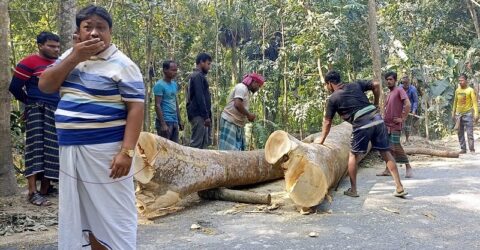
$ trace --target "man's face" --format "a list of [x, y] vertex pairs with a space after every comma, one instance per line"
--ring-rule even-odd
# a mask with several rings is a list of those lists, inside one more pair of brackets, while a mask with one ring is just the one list
[[173, 79], [177, 76], [178, 68], [176, 63], [171, 63], [169, 69], [165, 70], [164, 71], [165, 76], [168, 78]]
[[252, 93], [256, 93], [260, 88], [260, 83], [259, 83], [256, 81], [251, 81], [253, 82], [249, 85], [249, 89]]
[[111, 35], [112, 31], [107, 21], [97, 15], [94, 15], [84, 20], [80, 24], [80, 26], [77, 32], [79, 37], [79, 41], [82, 42], [93, 39], [98, 38], [105, 43], [105, 49], [110, 45], [111, 39]]
[[410, 84], [409, 78], [402, 78], [402, 83], [404, 87], [404, 88], [408, 88]]
[[387, 87], [390, 88], [391, 88], [395, 87], [396, 83], [396, 79], [392, 76], [390, 76], [386, 78], [387, 83]]
[[207, 74], [209, 71], [211, 67], [211, 61], [207, 61], [209, 60], [202, 62], [201, 61], [199, 65], [201, 70], [202, 70], [203, 73]]
[[466, 88], [467, 86], [467, 81], [464, 77], [460, 76], [462, 77], [459, 77], [459, 83], [462, 88]]
[[48, 40], [43, 44], [38, 44], [39, 53], [43, 56], [49, 59], [56, 59], [59, 57], [60, 51], [60, 43], [52, 40]]
[[333, 86], [331, 82], [326, 82], [325, 88], [329, 93], [333, 93], [334, 91], [334, 90]]

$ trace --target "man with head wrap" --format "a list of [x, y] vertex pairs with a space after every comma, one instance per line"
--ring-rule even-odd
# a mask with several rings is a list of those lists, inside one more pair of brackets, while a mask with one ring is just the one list
[[256, 116], [249, 111], [249, 103], [250, 93], [254, 93], [258, 91], [260, 87], [262, 87], [265, 81], [263, 76], [255, 73], [244, 75], [243, 81], [235, 86], [229, 97], [227, 105], [221, 115], [220, 129], [219, 150], [238, 150], [242, 151], [245, 150], [245, 140], [244, 125], [248, 122], [252, 122], [255, 120]]

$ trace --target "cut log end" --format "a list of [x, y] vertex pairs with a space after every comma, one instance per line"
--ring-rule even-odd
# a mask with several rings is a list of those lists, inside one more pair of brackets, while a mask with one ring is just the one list
[[286, 185], [286, 189], [289, 196], [297, 205], [304, 207], [311, 207], [320, 204], [328, 191], [328, 182], [324, 173], [319, 167], [313, 166], [313, 164], [300, 155], [295, 155], [289, 159], [289, 161], [285, 163], [289, 166], [285, 174]]
[[289, 140], [289, 136], [287, 132], [279, 130], [271, 134], [267, 141], [265, 145], [265, 158], [267, 162], [271, 164], [275, 164], [279, 162], [286, 154], [291, 151], [293, 144], [291, 140]]

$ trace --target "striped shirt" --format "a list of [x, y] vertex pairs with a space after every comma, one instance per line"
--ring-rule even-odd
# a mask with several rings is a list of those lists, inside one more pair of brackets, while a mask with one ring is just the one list
[[55, 60], [48, 59], [36, 54], [27, 57], [20, 61], [14, 70], [14, 74], [9, 89], [16, 99], [26, 104], [34, 104], [38, 103], [56, 106], [59, 100], [59, 93], [48, 94], [41, 92], [38, 86], [38, 76], [51, 64], [55, 62]]
[[[100, 54], [77, 65], [61, 86], [60, 93], [61, 98], [55, 113], [55, 119], [58, 137], [59, 145], [89, 145], [122, 141], [124, 136], [127, 113], [125, 102], [144, 102], [144, 87], [142, 75], [137, 65], [112, 44]], [[58, 63], [71, 53], [71, 49], [63, 54], [56, 63]]]

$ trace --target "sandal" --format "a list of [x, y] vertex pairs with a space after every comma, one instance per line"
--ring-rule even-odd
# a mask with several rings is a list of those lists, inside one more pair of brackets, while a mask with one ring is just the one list
[[408, 196], [408, 192], [404, 189], [400, 192], [395, 191], [394, 193], [394, 196], [397, 197], [404, 198], [407, 194]]
[[347, 189], [349, 190], [344, 191], [344, 195], [346, 195], [352, 197], [359, 197], [358, 193], [357, 192], [353, 192], [351, 188]]
[[43, 196], [40, 193], [36, 192], [31, 194], [30, 193], [28, 201], [32, 204], [38, 206], [50, 206], [52, 203], [49, 201]]
[[50, 185], [46, 193], [45, 194], [43, 193], [39, 193], [43, 196], [54, 196], [58, 194], [58, 189], [56, 188], [52, 185]]

